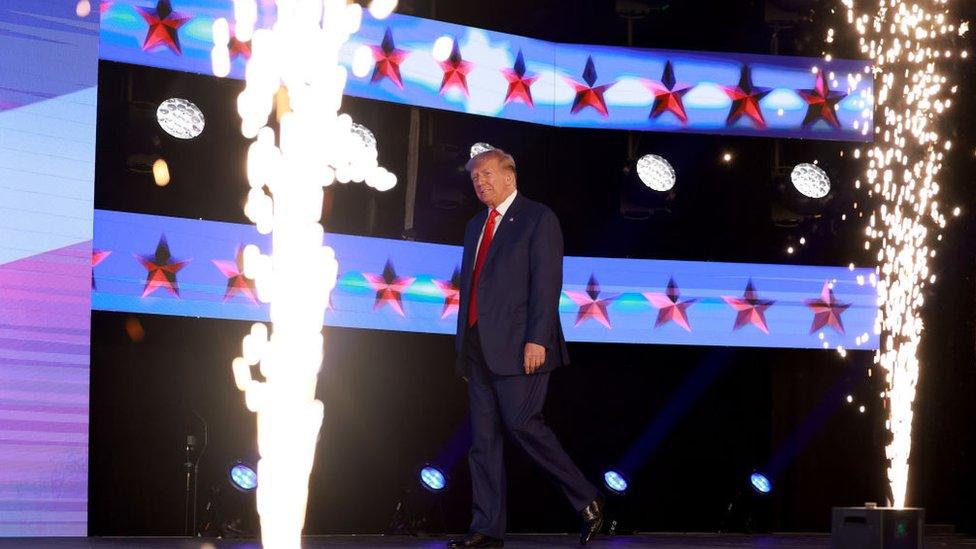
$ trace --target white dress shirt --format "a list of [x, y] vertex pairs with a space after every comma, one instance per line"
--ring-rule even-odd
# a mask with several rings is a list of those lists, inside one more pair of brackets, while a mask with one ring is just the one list
[[[517, 190], [511, 193], [507, 198], [494, 209], [498, 211], [499, 215], [495, 221], [495, 225], [493, 229], [492, 238], [495, 235], [508, 209], [514, 201], [517, 194]], [[487, 225], [487, 217], [486, 221], [479, 236], [478, 244], [475, 251], [475, 258], [477, 258], [477, 253], [480, 248], [481, 242], [483, 238], [485, 225]], [[489, 208], [489, 218], [490, 216], [490, 210]]]

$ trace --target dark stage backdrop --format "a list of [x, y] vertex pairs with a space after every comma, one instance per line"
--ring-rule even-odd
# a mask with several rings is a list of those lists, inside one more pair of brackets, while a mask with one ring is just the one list
[[[629, 495], [611, 500], [610, 510], [620, 529], [715, 531], [723, 525], [726, 507], [753, 468], [765, 468], [774, 454], [794, 442], [796, 457], [774, 481], [772, 528], [792, 530], [827, 529], [830, 506], [880, 499], [880, 411], [859, 412], [836, 395], [823, 407], [824, 394], [861, 387], [870, 354], [856, 354], [843, 361], [834, 352], [626, 345], [578, 344], [570, 347], [575, 364], [553, 374], [546, 411], [547, 419], [588, 477], [598, 482], [605, 468], [616, 464], [645, 431], [657, 441], [632, 479]], [[254, 421], [234, 385], [230, 365], [248, 325], [242, 322], [93, 312], [90, 533], [94, 535], [180, 535], [183, 527], [183, 461], [185, 434], [203, 431], [194, 409], [209, 424], [209, 445], [201, 462], [199, 499], [202, 507], [213, 484], [227, 491], [226, 467], [236, 459], [255, 460]], [[330, 328], [326, 332], [326, 356], [317, 391], [326, 411], [311, 482], [306, 534], [384, 532], [405, 488], [417, 493], [416, 471], [421, 464], [438, 456], [466, 419], [466, 386], [452, 375], [453, 345], [450, 337]], [[519, 450], [509, 448], [508, 469], [510, 531], [571, 531], [577, 519], [561, 495]], [[451, 488], [442, 498], [446, 528], [452, 532], [466, 529], [470, 497], [466, 458], [462, 456], [450, 472]], [[813, 426], [806, 440], [795, 440], [795, 432], [803, 425]]]
[[[326, 195], [327, 231], [458, 244], [465, 222], [478, 208], [462, 166], [470, 143], [482, 140], [510, 150], [519, 162], [519, 187], [529, 196], [550, 205], [562, 220], [568, 255], [836, 265], [873, 263], [862, 247], [863, 224], [854, 218], [849, 206], [865, 197], [852, 191], [853, 165], [835, 160], [843, 146], [782, 140], [782, 165], [819, 158], [839, 184], [823, 215], [792, 229], [776, 217], [777, 188], [772, 179], [773, 140], [555, 129], [451, 113], [419, 111], [421, 149], [414, 230], [404, 231], [407, 141], [407, 134], [411, 112], [403, 106], [348, 98], [343, 107], [380, 136], [380, 162], [402, 177], [396, 189], [381, 195], [360, 186], [336, 186]], [[699, 348], [659, 346], [576, 344], [569, 347], [575, 364], [553, 375], [546, 417], [588, 477], [596, 481], [650, 426], [660, 441], [633, 478], [628, 498], [611, 500], [611, 512], [623, 529], [716, 531], [739, 481], [754, 467], [763, 467], [785, 447], [795, 452], [774, 484], [771, 528], [790, 530], [827, 529], [829, 507], [883, 500], [884, 411], [879, 409], [880, 375], [867, 376], [871, 354], [851, 354], [842, 361], [834, 351]], [[254, 459], [254, 416], [246, 411], [229, 369], [248, 323], [185, 318], [139, 317], [145, 338], [135, 343], [124, 329], [129, 315], [93, 312], [91, 353], [90, 534], [180, 534], [183, 527], [183, 448], [186, 433], [201, 431], [194, 409], [210, 423], [210, 445], [201, 464], [200, 506], [212, 484], [225, 486], [224, 469], [234, 458]], [[311, 484], [307, 533], [384, 531], [404, 487], [416, 490], [415, 468], [436, 456], [466, 418], [466, 388], [452, 376], [453, 344], [446, 336], [330, 329], [318, 393], [327, 410]], [[102, 62], [99, 67], [95, 208], [245, 223], [241, 208], [246, 188], [241, 163], [247, 144], [234, 130], [239, 122], [232, 106], [241, 83]], [[953, 219], [932, 266], [939, 282], [925, 289], [926, 309], [909, 502], [926, 507], [929, 523], [951, 523], [976, 532], [976, 429], [976, 353], [974, 347], [976, 291], [976, 229], [973, 143], [974, 109], [959, 108], [942, 178], [941, 204], [963, 206], [963, 216]], [[600, 3], [544, 2], [525, 18], [506, 17], [512, 10], [495, 10], [498, 20], [463, 18], [468, 3], [441, 3], [437, 18], [520, 34], [547, 32], [544, 39], [611, 43], [608, 29], [620, 21], [610, 12], [604, 26], [582, 11]], [[566, 503], [519, 451], [508, 455], [512, 531], [569, 531], [577, 523]], [[635, 45], [763, 52], [769, 41], [755, 26], [723, 16], [703, 33], [688, 33], [667, 18], [649, 18]], [[629, 136], [637, 154], [654, 152], [670, 158], [679, 174], [674, 199], [642, 220], [622, 215]], [[151, 115], [156, 103], [172, 95], [188, 96], [206, 110], [208, 130], [197, 140], [183, 142], [161, 135]], [[466, 461], [462, 458], [452, 470], [452, 489], [443, 499], [448, 530], [465, 529], [470, 499]], [[159, 189], [147, 174], [126, 167], [133, 155], [154, 153], [167, 157], [174, 182]], [[960, 77], [959, 97], [972, 97], [974, 72]], [[783, 249], [803, 234], [808, 244], [789, 257]], [[543, 25], [554, 12], [570, 14], [565, 25]], [[847, 393], [868, 407], [863, 415], [843, 400]], [[807, 50], [796, 54], [819, 55], [820, 30]], [[700, 4], [688, 2], [671, 11], [696, 13]], [[718, 162], [725, 150], [735, 153], [731, 164]]]

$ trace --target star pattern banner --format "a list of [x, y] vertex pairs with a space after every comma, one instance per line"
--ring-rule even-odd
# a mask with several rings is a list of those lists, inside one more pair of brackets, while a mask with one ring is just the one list
[[[873, 85], [868, 62], [779, 56], [660, 50], [556, 43], [397, 14], [381, 21], [364, 12], [362, 26], [339, 54], [349, 72], [346, 94], [359, 97], [556, 126], [860, 141], [873, 139]], [[102, 3], [100, 55], [102, 59], [211, 75], [212, 24], [217, 17], [233, 20], [232, 4], [225, 0], [118, 0]], [[230, 39], [231, 70], [229, 77], [243, 79], [245, 62], [250, 54], [250, 43]], [[274, 20], [272, 2], [261, 0], [257, 27], [269, 27]], [[435, 55], [435, 44], [446, 39], [448, 46]], [[361, 52], [363, 66], [353, 67], [356, 53]]]
[[[879, 341], [874, 329], [878, 312], [874, 270], [837, 267], [566, 257], [559, 309], [563, 329], [569, 341], [766, 347], [876, 349]], [[268, 254], [271, 240], [248, 225], [95, 210], [92, 308], [96, 310], [263, 321], [268, 321], [268, 306], [260, 301], [252, 282], [243, 275], [242, 248], [252, 243]], [[324, 325], [369, 329], [451, 334], [455, 333], [459, 301], [461, 247], [333, 234], [326, 234], [325, 243], [334, 248], [340, 264], [339, 281], [324, 319]]]

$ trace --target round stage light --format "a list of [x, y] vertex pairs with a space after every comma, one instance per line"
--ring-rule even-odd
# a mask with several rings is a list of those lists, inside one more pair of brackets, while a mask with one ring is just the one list
[[228, 472], [231, 483], [235, 488], [243, 492], [250, 492], [256, 489], [257, 485], [257, 474], [253, 468], [244, 462], [238, 461], [231, 466]]
[[470, 153], [470, 158], [489, 150], [493, 150], [495, 147], [487, 143], [482, 142], [478, 142], [471, 146]]
[[178, 98], [170, 98], [163, 101], [157, 109], [157, 120], [160, 126], [171, 136], [182, 139], [192, 139], [200, 135], [204, 129], [205, 119], [201, 110], [194, 104], [186, 99]]
[[771, 492], [772, 488], [772, 483], [764, 474], [756, 472], [750, 476], [750, 481], [753, 488], [758, 492], [762, 494], [767, 494]]
[[817, 199], [825, 197], [830, 192], [830, 180], [826, 172], [814, 164], [806, 163], [796, 164], [791, 173], [791, 181], [795, 188], [802, 194], [807, 197]]
[[377, 146], [377, 141], [373, 133], [365, 126], [357, 123], [353, 123], [349, 131], [354, 135], [358, 137], [364, 147], [368, 149], [376, 150]]
[[439, 62], [447, 61], [453, 51], [454, 43], [454, 39], [450, 36], [445, 35], [436, 39], [432, 48], [432, 55], [435, 60]]
[[605, 485], [612, 491], [618, 494], [624, 493], [628, 487], [628, 483], [624, 476], [618, 472], [613, 470], [605, 472], [604, 477]]
[[637, 173], [644, 185], [653, 190], [663, 192], [672, 189], [676, 181], [676, 175], [675, 171], [668, 161], [659, 155], [647, 154], [638, 159], [636, 165]]
[[420, 472], [420, 479], [422, 486], [433, 492], [439, 492], [444, 490], [447, 484], [446, 476], [438, 468], [431, 466], [424, 466]]

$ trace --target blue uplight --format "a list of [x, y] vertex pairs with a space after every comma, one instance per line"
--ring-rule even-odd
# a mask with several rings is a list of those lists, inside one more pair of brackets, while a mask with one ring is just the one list
[[607, 487], [614, 492], [620, 494], [624, 493], [628, 487], [628, 483], [624, 476], [618, 472], [611, 470], [604, 473], [604, 480]]
[[257, 474], [252, 467], [242, 462], [237, 462], [229, 469], [229, 476], [231, 481], [235, 488], [242, 491], [247, 492], [253, 491], [257, 486]]
[[772, 482], [764, 475], [758, 472], [751, 475], [750, 480], [753, 487], [758, 493], [767, 494], [772, 491]]
[[423, 486], [429, 490], [435, 492], [440, 492], [445, 488], [447, 483], [445, 475], [438, 469], [432, 466], [425, 466], [420, 472], [420, 479]]

